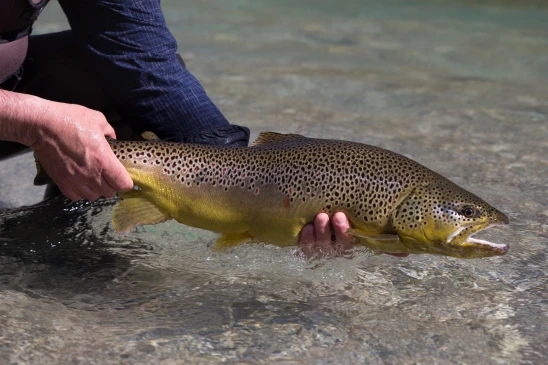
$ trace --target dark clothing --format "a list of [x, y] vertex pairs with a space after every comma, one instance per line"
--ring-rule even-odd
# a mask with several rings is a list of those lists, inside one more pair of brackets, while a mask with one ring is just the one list
[[13, 91], [31, 94], [54, 101], [79, 104], [105, 113], [110, 122], [113, 115], [117, 115], [135, 132], [153, 131], [160, 138], [164, 140], [197, 143], [247, 145], [250, 133], [247, 128], [229, 124], [222, 114], [209, 98], [200, 84], [178, 60], [176, 42], [167, 28], [158, 0], [59, 0], [71, 26], [71, 31], [30, 37], [27, 59], [24, 64], [22, 79]]
[[19, 39], [29, 35], [31, 31], [31, 27], [33, 23], [37, 18], [49, 0], [2, 0], [0, 3], [0, 42]]
[[32, 29], [32, 25], [49, 0], [0, 0], [0, 83], [2, 88], [9, 90], [13, 90], [20, 79], [22, 69], [21, 68], [26, 56], [28, 44], [28, 37]]

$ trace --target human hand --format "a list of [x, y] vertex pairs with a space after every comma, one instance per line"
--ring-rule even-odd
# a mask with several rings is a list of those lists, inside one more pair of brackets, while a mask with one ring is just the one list
[[[315, 253], [335, 253], [335, 250], [339, 249], [343, 252], [349, 250], [353, 245], [352, 243], [353, 237], [345, 232], [350, 228], [350, 224], [346, 215], [341, 212], [336, 212], [332, 219], [333, 233], [332, 231], [329, 216], [325, 213], [320, 213], [315, 217], [314, 224], [309, 224], [304, 226], [301, 232], [299, 245], [303, 253], [306, 257], [310, 257]], [[407, 253], [386, 253], [397, 257], [408, 257]], [[335, 242], [331, 241], [334, 234]]]
[[115, 138], [115, 133], [102, 113], [77, 105], [52, 102], [48, 101], [42, 113], [39, 114], [33, 124], [32, 131], [35, 140], [30, 146], [35, 152], [38, 159], [48, 174], [66, 197], [74, 201], [84, 198], [90, 201], [96, 200], [99, 196], [112, 197], [119, 191], [129, 190], [133, 188], [133, 183], [129, 175], [112, 151], [104, 136]]
[[332, 239], [334, 234], [336, 246], [344, 251], [351, 248], [353, 237], [345, 232], [350, 228], [350, 224], [345, 214], [341, 212], [336, 212], [332, 218], [333, 232], [332, 231], [329, 216], [325, 213], [320, 213], [315, 217], [314, 224], [308, 224], [304, 226], [301, 232], [299, 244], [304, 255], [309, 257], [318, 252], [328, 254], [335, 250]]

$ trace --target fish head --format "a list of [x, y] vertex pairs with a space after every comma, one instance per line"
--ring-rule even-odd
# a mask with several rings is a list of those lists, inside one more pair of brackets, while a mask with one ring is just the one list
[[392, 226], [396, 231], [403, 245], [408, 248], [409, 252], [437, 254], [462, 258], [479, 258], [503, 255], [509, 250], [508, 245], [472, 238], [471, 236], [478, 232], [490, 227], [509, 223], [508, 217], [478, 197], [447, 180], [443, 180], [417, 186], [413, 190], [392, 213]]

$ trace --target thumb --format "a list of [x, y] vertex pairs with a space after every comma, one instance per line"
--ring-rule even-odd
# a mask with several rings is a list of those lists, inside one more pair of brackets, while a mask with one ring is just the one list
[[111, 125], [107, 122], [105, 121], [101, 128], [101, 132], [107, 137], [109, 137], [115, 139], [116, 139], [116, 136], [115, 131]]

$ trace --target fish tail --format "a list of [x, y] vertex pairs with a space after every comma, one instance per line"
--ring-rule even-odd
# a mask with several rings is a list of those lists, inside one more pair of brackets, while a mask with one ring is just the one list
[[36, 155], [34, 152], [34, 156], [36, 168], [37, 172], [33, 182], [34, 186], [40, 186], [45, 185], [49, 183], [53, 183], [53, 181], [49, 175], [47, 173], [41, 164]]

